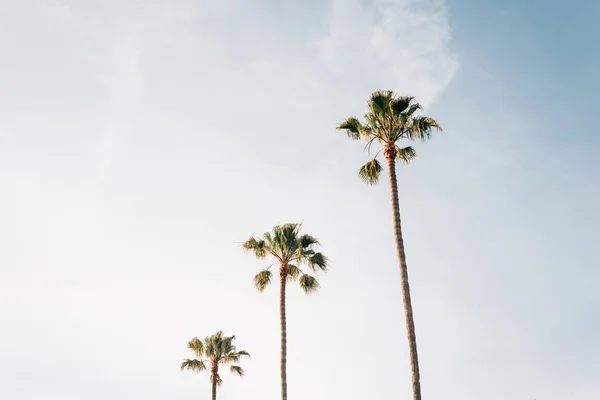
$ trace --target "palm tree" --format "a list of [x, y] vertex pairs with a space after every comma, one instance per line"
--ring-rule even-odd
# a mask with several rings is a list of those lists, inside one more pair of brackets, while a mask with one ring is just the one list
[[[222, 384], [222, 380], [219, 374], [219, 366], [225, 364], [238, 363], [242, 356], [251, 356], [244, 350], [238, 351], [233, 343], [235, 336], [224, 336], [222, 330], [210, 336], [206, 337], [203, 342], [196, 337], [188, 342], [188, 348], [193, 350], [198, 359], [187, 359], [182, 362], [180, 369], [183, 371], [185, 369], [198, 372], [203, 371], [207, 369], [206, 363], [210, 364], [210, 380], [212, 384], [212, 400], [216, 400], [216, 388]], [[237, 365], [230, 365], [231, 372], [243, 377], [245, 373], [243, 369]]]
[[270, 255], [276, 262], [260, 272], [254, 278], [254, 285], [261, 293], [271, 281], [272, 275], [270, 269], [272, 265], [279, 265], [280, 299], [281, 356], [280, 365], [282, 400], [287, 400], [287, 375], [286, 371], [287, 355], [286, 306], [286, 283], [298, 280], [301, 288], [308, 294], [315, 292], [319, 287], [317, 279], [303, 272], [299, 267], [306, 265], [311, 271], [315, 272], [319, 270], [326, 271], [327, 267], [327, 259], [322, 253], [313, 251], [314, 246], [318, 244], [317, 239], [312, 236], [300, 233], [301, 224], [289, 223], [284, 225], [274, 227], [271, 232], [266, 232], [260, 238], [252, 237], [243, 243], [243, 248], [251, 252], [259, 259], [263, 259]]
[[408, 277], [406, 258], [401, 228], [396, 170], [396, 160], [407, 165], [417, 154], [411, 146], [400, 147], [398, 143], [405, 139], [411, 141], [419, 140], [424, 141], [430, 138], [433, 129], [442, 130], [436, 121], [428, 117], [415, 114], [422, 107], [411, 97], [397, 96], [391, 91], [377, 91], [372, 94], [368, 102], [368, 110], [363, 123], [354, 117], [348, 118], [336, 128], [345, 131], [349, 138], [355, 140], [364, 139], [367, 143], [365, 147], [370, 155], [372, 143], [378, 142], [382, 147], [369, 162], [360, 168], [358, 176], [361, 180], [370, 185], [374, 185], [378, 182], [382, 167], [376, 157], [383, 149], [383, 154], [387, 162], [391, 193], [394, 229], [397, 253], [400, 266], [403, 301], [409, 347], [413, 395], [413, 400], [421, 400], [420, 378], [416, 338]]

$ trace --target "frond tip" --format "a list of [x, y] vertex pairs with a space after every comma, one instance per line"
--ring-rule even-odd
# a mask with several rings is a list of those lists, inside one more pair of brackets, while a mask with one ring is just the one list
[[338, 130], [345, 130], [349, 138], [355, 140], [359, 140], [363, 136], [368, 136], [369, 133], [367, 128], [363, 126], [357, 118], [353, 117], [349, 117], [336, 128]]
[[308, 266], [314, 271], [320, 270], [325, 271], [327, 270], [328, 262], [327, 258], [321, 253], [319, 251], [318, 253], [314, 253], [308, 260]]
[[244, 250], [251, 252], [255, 254], [256, 258], [261, 259], [265, 258], [267, 254], [267, 251], [264, 240], [258, 240], [254, 237], [252, 237], [245, 242], [244, 242], [242, 246]]
[[245, 372], [240, 366], [232, 365], [230, 367], [230, 372], [238, 375], [242, 378], [245, 374]]
[[196, 356], [199, 357], [203, 357], [204, 355], [204, 346], [202, 342], [196, 337], [195, 337], [188, 342], [188, 348], [193, 350]]
[[180, 369], [182, 371], [187, 369], [193, 371], [198, 372], [206, 370], [206, 366], [202, 360], [192, 359], [187, 359], [182, 362]]
[[262, 293], [267, 286], [271, 283], [272, 273], [268, 270], [263, 270], [256, 275], [253, 280], [254, 281], [254, 285], [257, 290]]
[[296, 281], [301, 273], [299, 268], [297, 266], [289, 264], [288, 267], [287, 280], [290, 281]]
[[360, 179], [364, 182], [369, 185], [374, 185], [378, 183], [380, 175], [382, 168], [380, 164], [376, 158], [374, 158], [361, 167], [358, 175]]
[[410, 140], [419, 140], [424, 141], [428, 140], [431, 136], [432, 129], [435, 129], [439, 131], [443, 131], [441, 127], [434, 119], [428, 117], [422, 116], [418, 116], [413, 119], [411, 124], [408, 128], [407, 135]]
[[306, 294], [310, 294], [316, 292], [319, 288], [320, 286], [316, 278], [306, 274], [305, 274], [301, 276], [300, 281], [300, 286]]
[[396, 150], [396, 158], [401, 162], [405, 164], [409, 164], [417, 155], [416, 151], [410, 146], [406, 146], [408, 147], [401, 148], [397, 147]]

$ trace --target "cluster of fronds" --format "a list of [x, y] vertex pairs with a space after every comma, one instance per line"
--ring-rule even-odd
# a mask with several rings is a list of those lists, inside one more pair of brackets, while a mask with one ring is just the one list
[[[312, 293], [319, 289], [319, 284], [316, 278], [304, 272], [301, 268], [305, 266], [314, 272], [327, 270], [327, 258], [321, 253], [314, 250], [315, 246], [319, 244], [317, 239], [310, 235], [300, 233], [301, 224], [293, 223], [275, 226], [271, 232], [265, 232], [260, 238], [252, 237], [243, 243], [243, 248], [253, 253], [260, 260], [272, 255], [280, 269], [280, 277], [282, 273], [287, 281], [298, 281], [301, 289], [308, 293]], [[272, 272], [268, 266], [254, 277], [254, 285], [261, 292], [272, 282]]]
[[[242, 356], [250, 356], [248, 352], [243, 350], [238, 351], [233, 343], [235, 336], [226, 336], [220, 331], [207, 337], [202, 341], [196, 337], [192, 339], [188, 342], [188, 347], [195, 352], [197, 359], [187, 359], [182, 362], [181, 366], [181, 370], [189, 370], [198, 372], [207, 370], [207, 363], [210, 365], [211, 381], [216, 380], [218, 385], [222, 384], [222, 380], [218, 373], [218, 366], [224, 364], [229, 364], [238, 363]], [[230, 371], [240, 376], [244, 376], [245, 372], [239, 365], [230, 365]]]
[[400, 147], [398, 143], [404, 139], [411, 141], [419, 140], [424, 141], [430, 138], [433, 129], [442, 130], [436, 121], [427, 117], [415, 113], [422, 108], [420, 104], [415, 102], [413, 97], [397, 96], [391, 91], [377, 91], [372, 94], [368, 102], [368, 112], [364, 118], [364, 122], [359, 121], [356, 117], [349, 117], [336, 128], [340, 130], [345, 130], [349, 138], [353, 140], [365, 139], [367, 143], [365, 147], [370, 155], [373, 143], [378, 142], [382, 147], [373, 158], [360, 168], [359, 177], [363, 182], [372, 185], [377, 183], [383, 169], [377, 158], [378, 154], [382, 151], [387, 152], [386, 157], [394, 155], [394, 159], [406, 164], [410, 163], [418, 155], [412, 146]]

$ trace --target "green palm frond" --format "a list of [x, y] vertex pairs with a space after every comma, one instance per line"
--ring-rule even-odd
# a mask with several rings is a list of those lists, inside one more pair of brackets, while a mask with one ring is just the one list
[[354, 140], [358, 140], [362, 137], [360, 136], [364, 136], [368, 133], [365, 128], [356, 117], [350, 117], [340, 124], [336, 129], [339, 130], [345, 130], [349, 138]]
[[317, 279], [309, 275], [305, 274], [303, 274], [300, 278], [299, 282], [300, 286], [304, 291], [307, 294], [311, 294], [317, 291], [320, 287], [318, 282]]
[[267, 248], [271, 248], [274, 247], [273, 244], [273, 240], [270, 233], [269, 232], [265, 232], [263, 235], [263, 241], [264, 241]]
[[386, 90], [380, 90], [380, 91], [373, 92], [368, 103], [369, 105], [370, 111], [377, 115], [382, 115], [391, 111], [393, 106], [393, 92]]
[[246, 351], [245, 350], [241, 350], [237, 352], [238, 356], [246, 356], [250, 358], [251, 358], [250, 354]]
[[247, 351], [243, 350], [237, 351], [234, 346], [232, 346], [232, 350], [227, 353], [226, 353], [221, 357], [220, 362], [222, 364], [235, 363], [239, 362], [240, 358], [244, 356], [250, 357], [250, 355]]
[[300, 246], [303, 248], [309, 248], [319, 243], [317, 239], [311, 235], [305, 234], [300, 237]]
[[230, 372], [238, 375], [242, 378], [245, 374], [245, 372], [240, 366], [232, 365], [230, 367]]
[[197, 357], [203, 357], [204, 355], [204, 346], [202, 342], [196, 337], [195, 337], [188, 342], [188, 348], [193, 350]]
[[281, 226], [279, 234], [280, 238], [280, 243], [284, 251], [288, 254], [294, 254], [298, 250], [299, 246], [299, 242], [298, 238], [300, 226], [300, 224], [296, 223], [288, 223], [282, 226]]
[[254, 285], [256, 289], [260, 292], [263, 292], [266, 287], [271, 283], [272, 273], [268, 270], [264, 270], [260, 272], [254, 277]]
[[314, 271], [320, 270], [325, 271], [327, 270], [328, 262], [327, 258], [321, 253], [320, 252], [318, 253], [314, 253], [308, 260], [308, 266]]
[[258, 259], [264, 259], [267, 254], [267, 247], [264, 240], [256, 239], [255, 237], [251, 237], [251, 238], [244, 242], [242, 246], [246, 251], [253, 252]]
[[410, 106], [414, 98], [413, 97], [405, 96], [399, 96], [395, 98], [394, 98], [392, 102], [392, 107], [396, 115], [399, 115], [407, 110]]
[[198, 372], [206, 370], [206, 366], [202, 360], [192, 359], [187, 359], [182, 362], [180, 369], [182, 371], [187, 369], [193, 371]]
[[206, 337], [204, 340], [204, 353], [209, 359], [214, 360], [219, 356], [220, 352], [220, 345], [222, 336], [222, 332], [220, 331], [215, 334], [211, 336]]
[[408, 108], [403, 114], [407, 117], [403, 120], [407, 120], [408, 118], [412, 118], [415, 112], [422, 109], [422, 106], [418, 103], [412, 103]]
[[442, 129], [436, 121], [428, 117], [418, 116], [413, 119], [411, 124], [408, 128], [407, 133], [407, 137], [412, 140], [417, 140], [426, 141], [431, 137], [432, 129], [436, 129], [442, 132]]
[[397, 147], [396, 150], [396, 156], [398, 160], [405, 164], [409, 164], [417, 155], [416, 151], [410, 146], [402, 148]]
[[380, 164], [376, 158], [374, 158], [361, 167], [358, 175], [361, 180], [366, 183], [370, 185], [374, 185], [378, 183], [380, 175], [382, 168]]
[[298, 267], [290, 264], [289, 266], [288, 264], [288, 272], [287, 277], [288, 281], [296, 281], [298, 278], [300, 274], [300, 271]]

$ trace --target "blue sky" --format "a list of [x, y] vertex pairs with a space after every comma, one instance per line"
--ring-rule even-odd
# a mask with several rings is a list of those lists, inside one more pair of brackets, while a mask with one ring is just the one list
[[318, 236], [333, 265], [317, 296], [306, 297], [291, 289], [288, 305], [290, 398], [409, 398], [410, 384], [397, 266], [394, 252], [387, 186], [365, 187], [355, 175], [366, 158], [361, 147], [333, 129], [345, 116], [363, 114], [368, 93], [380, 87], [415, 96], [444, 127], [444, 133], [417, 147], [419, 158], [409, 167], [399, 169], [400, 197], [421, 360], [423, 392], [427, 399], [552, 400], [599, 398], [600, 348], [597, 236], [600, 163], [595, 155], [599, 142], [593, 120], [597, 108], [600, 6], [594, 2], [430, 0], [294, 2], [250, 1], [51, 1], [25, 0], [17, 2], [0, 1], [0, 202], [0, 307], [1, 399], [195, 399], [209, 394], [208, 377], [177, 371], [188, 339], [222, 330], [238, 336], [238, 346], [252, 352], [244, 381], [226, 375], [220, 399], [278, 399], [278, 337], [277, 290], [256, 293], [250, 279], [263, 265], [241, 252], [237, 243], [282, 222], [304, 220], [306, 231]]

